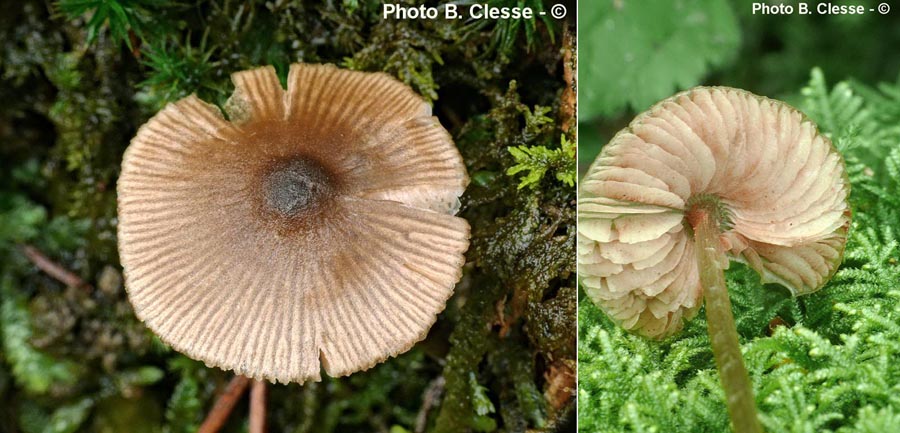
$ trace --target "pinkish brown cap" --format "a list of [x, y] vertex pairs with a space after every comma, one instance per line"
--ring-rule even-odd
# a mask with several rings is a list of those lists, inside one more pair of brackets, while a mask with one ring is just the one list
[[119, 245], [129, 296], [138, 317], [168, 344], [191, 357], [246, 376], [284, 382], [318, 380], [321, 367], [332, 376], [347, 375], [405, 351], [425, 336], [460, 278], [469, 236], [468, 222], [454, 216], [468, 179], [460, 154], [425, 102], [406, 86], [385, 74], [348, 71], [328, 65], [294, 64], [290, 69], [285, 92], [271, 66], [233, 74], [235, 90], [225, 107], [229, 120], [215, 107], [191, 95], [166, 107], [141, 127], [124, 156], [119, 184]]
[[617, 324], [646, 336], [663, 338], [681, 329], [683, 320], [691, 318], [701, 306], [702, 292], [687, 215], [695, 202], [713, 200], [721, 210], [721, 242], [730, 259], [746, 263], [760, 274], [764, 283], [780, 283], [797, 296], [819, 290], [834, 273], [841, 260], [850, 220], [848, 201], [849, 187], [841, 157], [826, 136], [819, 134], [814, 124], [791, 106], [737, 89], [700, 87], [687, 91], [659, 103], [638, 117], [607, 144], [582, 181], [578, 205], [578, 271], [585, 291]]

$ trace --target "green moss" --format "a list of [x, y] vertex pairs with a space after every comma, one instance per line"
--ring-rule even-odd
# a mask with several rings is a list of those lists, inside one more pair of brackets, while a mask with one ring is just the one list
[[3, 351], [8, 358], [12, 373], [18, 385], [28, 392], [34, 394], [42, 394], [50, 392], [60, 395], [69, 394], [84, 372], [82, 367], [71, 361], [57, 359], [34, 348], [31, 344], [32, 333], [30, 316], [23, 296], [13, 290], [11, 278], [5, 277], [0, 283], [0, 293], [2, 300], [0, 307], [0, 328], [3, 344]]
[[441, 410], [436, 422], [435, 433], [446, 433], [470, 430], [477, 425], [484, 426], [494, 419], [488, 415], [491, 411], [486, 409], [487, 404], [475, 372], [479, 371], [479, 366], [486, 353], [495, 341], [490, 328], [485, 324], [490, 324], [495, 314], [495, 304], [499, 299], [503, 289], [497, 283], [486, 282], [477, 293], [466, 302], [466, 313], [461, 319], [450, 338], [451, 350], [447, 358], [443, 374], [446, 382], [446, 394], [442, 402]]
[[390, 73], [409, 85], [429, 101], [437, 100], [439, 85], [435, 82], [434, 70], [443, 66], [442, 49], [443, 45], [453, 42], [452, 36], [454, 32], [441, 29], [422, 28], [426, 26], [442, 27], [440, 23], [416, 20], [379, 20], [371, 30], [368, 40], [352, 56], [345, 58], [343, 65], [351, 69], [362, 70], [380, 70]]

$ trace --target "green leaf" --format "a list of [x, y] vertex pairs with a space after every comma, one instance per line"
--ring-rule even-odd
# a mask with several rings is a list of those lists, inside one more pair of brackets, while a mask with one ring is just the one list
[[599, 1], [579, 10], [579, 66], [582, 85], [579, 89], [579, 121], [586, 121], [599, 115], [610, 116], [629, 108], [639, 112], [676, 91], [689, 88], [699, 84], [710, 68], [725, 65], [731, 61], [739, 47], [740, 37], [738, 23], [727, 0], [702, 1], [698, 0], [646, 0], [642, 1]]

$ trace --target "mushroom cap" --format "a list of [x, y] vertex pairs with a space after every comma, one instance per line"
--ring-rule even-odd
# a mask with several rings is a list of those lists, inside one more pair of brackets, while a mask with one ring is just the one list
[[795, 109], [783, 103], [736, 89], [721, 87], [697, 87], [664, 100], [637, 117], [605, 146], [581, 183], [578, 205], [578, 273], [586, 292], [617, 324], [648, 337], [663, 338], [680, 330], [684, 321], [694, 316], [701, 305], [702, 294], [689, 216], [697, 203], [713, 203], [718, 210], [722, 248], [730, 259], [746, 263], [760, 274], [763, 283], [780, 283], [797, 296], [820, 289], [840, 265], [850, 219], [848, 202], [849, 186], [842, 159], [827, 137], [819, 134], [815, 125]]
[[461, 276], [470, 231], [466, 220], [454, 216], [468, 179], [461, 155], [426, 103], [409, 88], [386, 74], [348, 71], [329, 65], [293, 64], [290, 68], [285, 92], [272, 66], [232, 74], [235, 90], [225, 106], [227, 121], [218, 108], [192, 95], [167, 106], [142, 126], [126, 151], [118, 184], [119, 216], [119, 246], [129, 297], [138, 317], [166, 343], [193, 358], [246, 376], [288, 383], [319, 379], [321, 368], [334, 377], [368, 368], [406, 350], [424, 338]]

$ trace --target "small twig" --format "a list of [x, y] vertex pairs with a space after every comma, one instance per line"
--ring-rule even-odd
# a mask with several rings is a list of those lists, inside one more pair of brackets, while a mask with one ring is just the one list
[[24, 255], [39, 269], [58, 281], [69, 287], [85, 288], [91, 291], [91, 286], [74, 273], [66, 268], [50, 259], [46, 255], [36, 248], [30, 245], [24, 245], [22, 248]]
[[265, 381], [254, 380], [251, 390], [250, 412], [249, 433], [266, 433], [266, 427], [267, 387]]
[[244, 376], [235, 376], [229, 383], [224, 392], [215, 403], [197, 433], [215, 433], [219, 431], [224, 424], [237, 402], [250, 383], [250, 379]]
[[423, 433], [426, 429], [429, 412], [436, 404], [444, 392], [445, 380], [443, 376], [439, 376], [430, 383], [423, 394], [423, 402], [415, 421], [414, 433]]

